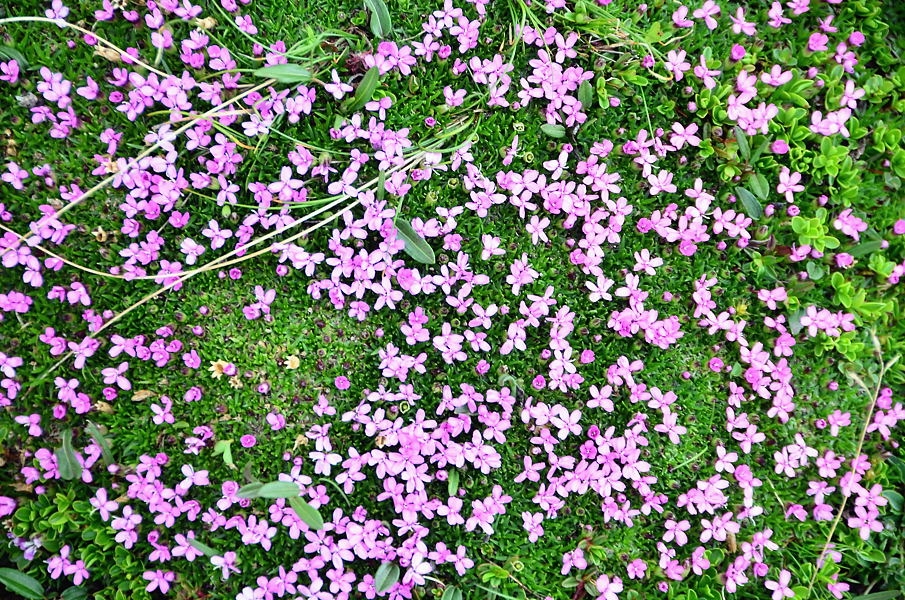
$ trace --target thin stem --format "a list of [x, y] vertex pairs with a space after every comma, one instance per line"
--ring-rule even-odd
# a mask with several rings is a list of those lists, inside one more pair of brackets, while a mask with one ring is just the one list
[[[211, 270], [217, 267], [224, 267], [239, 261], [224, 261], [229, 257], [237, 253], [239, 249], [216, 259], [208, 264], [206, 269], [199, 269], [189, 272], [183, 272], [171, 282], [148, 294], [106, 322], [96, 331], [91, 334], [95, 337], [130, 313], [167, 291], [183, 283], [199, 273]], [[23, 398], [42, 381], [73, 356], [74, 352], [70, 351], [58, 360], [48, 371], [36, 378], [23, 394]], [[314, 231], [337, 217], [341, 213], [337, 213], [302, 231], [281, 242], [282, 243], [289, 243]], [[247, 257], [250, 258], [270, 250], [269, 247]], [[345, 209], [350, 210], [362, 201], [358, 200]], [[277, 231], [281, 233], [296, 224], [291, 224]]]
[[101, 43], [119, 53], [121, 57], [126, 57], [123, 62], [132, 62], [162, 77], [167, 77], [167, 73], [161, 71], [139, 59], [132, 56], [111, 42], [101, 37], [95, 33], [80, 26], [61, 19], [54, 19], [46, 17], [29, 16], [27, 17], [12, 17], [0, 19], [0, 25], [19, 22], [34, 22], [51, 23], [63, 28], [70, 28], [97, 39]]
[[[883, 383], [884, 377], [889, 369], [899, 360], [900, 355], [885, 363], [880, 355], [881, 367], [874, 390], [870, 390], [860, 377], [856, 375], [850, 376], [862, 390], [872, 397], [854, 456], [852, 469], [849, 473], [850, 478], [854, 476], [856, 462], [860, 457], [866, 437]], [[842, 503], [832, 524], [825, 543], [819, 556], [818, 560], [824, 560], [837, 527], [841, 519], [849, 496], [844, 495]], [[816, 569], [808, 584], [808, 593], [803, 597], [809, 597], [817, 576]]]
[[[35, 248], [73, 268], [102, 277], [119, 279], [123, 279], [124, 277], [120, 275], [116, 275], [99, 271], [71, 261], [57, 254], [38, 244], [31, 247]], [[0, 225], [0, 229], [13, 234], [18, 235], [15, 231], [1, 224]]]
[[[148, 156], [158, 149], [164, 141], [160, 139], [152, 145], [134, 157], [123, 171], [113, 174], [96, 184], [80, 196], [56, 212], [54, 216], [58, 218], [70, 210], [83, 202], [137, 165], [141, 159]], [[175, 131], [173, 136], [177, 136], [192, 127], [196, 121], [217, 115], [221, 109], [259, 90], [276, 83], [276, 79], [269, 79], [264, 82], [244, 92], [197, 116], [194, 120], [190, 121]], [[19, 243], [26, 241], [34, 234], [29, 231], [0, 252], [0, 258], [7, 252], [17, 247]]]

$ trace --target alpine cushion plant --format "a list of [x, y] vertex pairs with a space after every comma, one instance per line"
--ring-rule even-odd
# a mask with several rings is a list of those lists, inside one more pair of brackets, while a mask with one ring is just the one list
[[905, 320], [900, 299], [905, 260], [903, 105], [901, 13], [876, 0], [797, 0], [753, 6], [719, 2], [365, 0], [283, 5], [247, 1], [29, 2], [0, 11], [0, 110], [5, 117], [0, 175], [0, 433], [5, 437], [0, 512], [8, 542], [0, 552], [0, 585], [22, 597], [102, 598], [471, 598], [838, 598], [905, 588], [902, 529], [905, 464], [900, 448]]

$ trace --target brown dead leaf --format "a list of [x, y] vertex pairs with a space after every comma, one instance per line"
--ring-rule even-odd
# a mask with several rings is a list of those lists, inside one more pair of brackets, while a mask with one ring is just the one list
[[114, 408], [110, 403], [103, 401], [95, 401], [94, 406], [95, 410], [102, 413], [106, 414], [110, 414], [114, 413]]
[[106, 47], [99, 46], [94, 50], [94, 55], [100, 56], [106, 60], [113, 63], [118, 63], [122, 62], [122, 59], [120, 53], [116, 51]]
[[132, 397], [132, 402], [138, 402], [146, 400], [153, 397], [157, 395], [149, 390], [137, 390]]

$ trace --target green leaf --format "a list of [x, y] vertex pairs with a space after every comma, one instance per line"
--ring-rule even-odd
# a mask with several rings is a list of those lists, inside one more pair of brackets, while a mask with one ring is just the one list
[[647, 44], [652, 44], [660, 41], [663, 36], [662, 26], [659, 21], [655, 21], [649, 28], [645, 33], [644, 40]]
[[377, 37], [383, 39], [391, 35], [392, 31], [392, 21], [387, 7], [384, 0], [364, 0], [365, 7], [371, 12], [370, 27], [373, 34]]
[[750, 160], [751, 155], [751, 151], [746, 134], [742, 131], [740, 127], [736, 126], [735, 125], [734, 130], [736, 136], [736, 140], [739, 147], [739, 153], [746, 162]]
[[854, 597], [850, 600], [892, 600], [899, 597], [901, 595], [901, 591], [897, 590], [885, 590], [887, 591], [876, 592], [864, 595]]
[[736, 187], [736, 193], [747, 215], [754, 220], [758, 220], [763, 214], [763, 209], [760, 203], [754, 195], [750, 191], [743, 187]]
[[0, 59], [7, 60], [15, 60], [21, 69], [27, 68], [28, 62], [24, 55], [15, 48], [5, 45], [0, 45]]
[[309, 82], [312, 77], [311, 71], [300, 65], [292, 63], [288, 63], [259, 68], [253, 71], [253, 75], [268, 79], [274, 79], [281, 83], [296, 84]]
[[201, 552], [207, 557], [215, 556], [219, 554], [215, 549], [195, 539], [189, 538], [188, 539], [189, 544]]
[[0, 584], [2, 584], [11, 592], [29, 600], [42, 600], [44, 596], [44, 590], [40, 583], [34, 578], [14, 569], [6, 568], [0, 568]]
[[769, 198], [769, 186], [764, 176], [760, 174], [755, 174], [749, 179], [749, 184], [753, 192], [760, 200], [765, 201]]
[[882, 494], [888, 501], [890, 505], [895, 512], [901, 512], [905, 503], [905, 498], [899, 493], [893, 490], [885, 490]]
[[81, 476], [82, 470], [75, 453], [72, 443], [72, 432], [70, 428], [62, 432], [61, 437], [61, 447], [56, 449], [55, 453], [57, 460], [58, 468], [61, 478], [65, 480], [72, 480]]
[[223, 454], [223, 460], [226, 465], [233, 469], [238, 469], [234, 462], [231, 452], [231, 440], [221, 440], [216, 442], [213, 449], [214, 456]]
[[383, 562], [379, 567], [374, 577], [374, 586], [378, 594], [382, 594], [386, 592], [398, 582], [400, 573], [400, 569], [396, 564], [389, 562]]
[[874, 240], [876, 241], [868, 241], [857, 245], [849, 251], [850, 255], [856, 258], [871, 254], [881, 249], [882, 247], [882, 241]]
[[441, 600], [462, 600], [462, 593], [456, 586], [449, 585], [445, 589], [441, 597]]
[[824, 277], [825, 273], [825, 269], [819, 264], [813, 261], [808, 261], [806, 264], [806, 270], [811, 280], [818, 281]]
[[251, 499], [259, 497], [259, 492], [264, 484], [259, 482], [254, 482], [241, 487], [236, 494], [237, 497], [242, 498]]
[[880, 549], [876, 548], [867, 548], [859, 552], [859, 556], [865, 560], [872, 562], [881, 563], [886, 563], [886, 557], [884, 553]]
[[250, 488], [254, 495], [248, 497], [274, 499], [298, 497], [301, 490], [295, 482], [277, 481], [262, 484], [258, 483], [249, 484], [240, 489], [237, 495], [239, 498], [246, 497], [242, 495], [243, 490]]
[[793, 597], [797, 600], [805, 600], [808, 596], [808, 588], [804, 586], [797, 586], [792, 588], [794, 595]]
[[594, 88], [588, 80], [584, 80], [580, 85], [578, 89], [578, 99], [581, 103], [583, 112], [587, 112], [592, 105], [594, 98]]
[[369, 69], [359, 83], [354, 96], [349, 102], [346, 108], [349, 112], [354, 112], [360, 110], [366, 103], [370, 101], [380, 82], [380, 72], [379, 67], [375, 66]]
[[74, 586], [69, 588], [64, 591], [61, 595], [62, 600], [84, 600], [88, 594], [87, 590], [83, 587]]
[[456, 495], [458, 491], [460, 476], [459, 472], [456, 470], [450, 470], [448, 473], [448, 478], [447, 482], [448, 486], [448, 494], [451, 498]]
[[107, 439], [96, 424], [88, 420], [85, 430], [88, 434], [97, 444], [100, 448], [104, 462], [109, 465], [115, 462], [113, 458], [110, 444]]
[[288, 500], [290, 505], [302, 521], [306, 523], [312, 530], [319, 530], [323, 528], [324, 524], [323, 519], [318, 511], [308, 503], [300, 497], [293, 497]]
[[415, 260], [424, 264], [434, 264], [436, 260], [434, 252], [430, 246], [423, 237], [416, 233], [409, 223], [398, 219], [395, 223], [398, 237], [405, 242], [404, 251]]
[[565, 136], [566, 131], [563, 125], [559, 124], [551, 124], [547, 123], [540, 127], [541, 131], [546, 135], [555, 139], [559, 139]]
[[721, 564], [725, 557], [724, 553], [721, 549], [717, 548], [711, 548], [706, 551], [705, 556], [712, 566], [717, 567]]

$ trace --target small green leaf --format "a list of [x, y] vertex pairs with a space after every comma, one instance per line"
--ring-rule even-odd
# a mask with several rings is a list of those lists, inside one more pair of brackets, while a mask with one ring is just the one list
[[250, 484], [239, 490], [239, 498], [243, 488], [244, 489], [254, 486], [260, 486], [253, 489], [254, 497], [273, 499], [298, 497], [301, 491], [298, 485], [293, 482], [277, 481], [261, 484]]
[[300, 497], [293, 497], [288, 500], [290, 505], [302, 521], [306, 523], [312, 530], [319, 530], [323, 528], [324, 524], [323, 519], [318, 511], [308, 503]]
[[374, 577], [374, 586], [378, 594], [382, 594], [386, 592], [398, 582], [400, 573], [400, 569], [396, 564], [389, 562], [383, 562], [379, 567]]
[[716, 567], [721, 564], [725, 557], [724, 553], [721, 549], [717, 548], [712, 548], [707, 550], [705, 554], [707, 559], [711, 564], [711, 565]]
[[76, 586], [66, 589], [61, 595], [61, 600], [84, 600], [88, 595], [88, 591], [83, 587]]
[[448, 494], [451, 498], [457, 494], [458, 490], [460, 475], [457, 470], [450, 470], [448, 473], [448, 478], [447, 482], [448, 486]]
[[259, 493], [264, 484], [259, 482], [254, 482], [241, 487], [236, 494], [237, 498], [251, 499], [259, 497]]
[[434, 264], [436, 260], [435, 255], [433, 250], [423, 237], [416, 233], [412, 227], [408, 222], [401, 220], [397, 220], [395, 224], [398, 236], [405, 244], [404, 249], [407, 254], [417, 261], [426, 264]]
[[804, 586], [797, 586], [792, 588], [792, 591], [794, 594], [793, 598], [796, 600], [805, 600], [808, 596], [808, 588]]
[[899, 493], [893, 490], [887, 490], [882, 493], [882, 496], [886, 498], [892, 508], [896, 512], [901, 512], [905, 503], [905, 498]]
[[215, 549], [197, 540], [192, 538], [188, 538], [189, 544], [201, 552], [207, 557], [215, 556], [219, 554]]
[[383, 39], [390, 36], [392, 32], [392, 21], [387, 7], [384, 0], [364, 0], [365, 7], [371, 12], [370, 27], [373, 34], [377, 37]]
[[594, 98], [594, 88], [588, 80], [584, 80], [579, 86], [578, 91], [578, 99], [581, 103], [583, 112], [587, 112], [592, 105]]
[[5, 45], [0, 45], [0, 59], [7, 60], [15, 60], [20, 68], [21, 69], [27, 68], [28, 62], [24, 55], [15, 48]]
[[770, 144], [769, 140], [765, 140], [753, 152], [749, 161], [748, 160], [749, 164], [755, 164], [762, 154], [769, 148]]
[[747, 215], [754, 220], [759, 220], [763, 213], [763, 209], [760, 203], [754, 195], [750, 191], [743, 187], [736, 187], [736, 193]]
[[875, 548], [867, 548], [859, 552], [860, 557], [866, 560], [871, 562], [882, 563], [886, 563], [886, 557], [882, 550]]
[[767, 200], [769, 196], [769, 186], [764, 176], [760, 174], [755, 174], [750, 178], [749, 183], [751, 189], [758, 198], [763, 201]]
[[254, 76], [270, 79], [274, 79], [279, 82], [291, 84], [306, 83], [310, 81], [312, 77], [311, 71], [306, 68], [294, 63], [288, 63], [286, 64], [273, 65], [256, 69], [253, 73]]
[[2, 584], [11, 592], [29, 600], [41, 600], [44, 596], [44, 590], [40, 583], [34, 578], [14, 569], [6, 568], [0, 568], [0, 584]]
[[850, 250], [849, 254], [854, 257], [857, 258], [876, 252], [882, 248], [882, 241], [874, 240], [876, 241], [869, 241], [859, 244]]
[[747, 136], [738, 126], [734, 126], [734, 131], [736, 136], [736, 140], [739, 147], [739, 152], [743, 159], [747, 162], [750, 160], [751, 155], [751, 151]]
[[655, 21], [649, 28], [645, 33], [644, 40], [647, 44], [652, 44], [660, 41], [663, 36], [662, 27], [661, 23], [659, 21]]
[[258, 492], [258, 497], [272, 499], [297, 497], [301, 491], [298, 485], [294, 482], [274, 481], [262, 485]]
[[445, 589], [441, 597], [441, 600], [462, 600], [462, 593], [456, 586], [449, 585]]
[[818, 281], [823, 278], [825, 274], [825, 270], [820, 264], [813, 261], [808, 261], [806, 264], [806, 270], [811, 280]]
[[115, 462], [113, 458], [110, 444], [107, 439], [96, 424], [88, 420], [85, 430], [88, 434], [97, 444], [100, 448], [104, 462], [109, 465]]
[[213, 450], [214, 456], [223, 454], [223, 460], [226, 465], [233, 469], [238, 469], [234, 462], [231, 452], [231, 440], [220, 440], [215, 443]]
[[547, 123], [540, 127], [541, 131], [546, 135], [555, 139], [560, 139], [564, 137], [566, 133], [564, 126], [560, 124], [551, 124]]
[[901, 595], [901, 591], [897, 590], [885, 590], [887, 591], [876, 592], [864, 595], [854, 597], [850, 600], [892, 600], [899, 597]]
[[70, 428], [62, 432], [61, 437], [61, 447], [56, 449], [55, 453], [57, 460], [60, 477], [65, 480], [72, 480], [81, 476], [82, 470], [72, 445], [72, 432]]
[[354, 112], [360, 110], [366, 103], [370, 101], [380, 82], [380, 72], [379, 67], [375, 66], [368, 70], [358, 85], [354, 96], [349, 102], [347, 108], [348, 112]]

